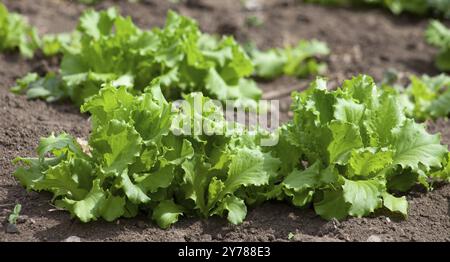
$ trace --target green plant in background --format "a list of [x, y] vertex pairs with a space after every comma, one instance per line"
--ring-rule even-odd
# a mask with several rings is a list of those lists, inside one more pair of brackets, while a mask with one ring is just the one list
[[317, 61], [316, 57], [326, 56], [331, 52], [325, 43], [315, 40], [308, 41], [306, 40], [300, 40], [296, 47], [275, 48], [264, 51], [258, 50], [255, 46], [250, 44], [246, 48], [253, 62], [255, 68], [254, 75], [261, 78], [270, 79], [285, 75], [302, 78], [311, 75], [323, 74], [326, 69], [326, 64]]
[[79, 48], [81, 39], [81, 34], [77, 31], [71, 33], [49, 34], [47, 34], [42, 37], [41, 46], [42, 53], [46, 56], [52, 56], [57, 55], [63, 52], [63, 50], [72, 48], [74, 49]]
[[36, 29], [30, 25], [24, 17], [16, 13], [10, 13], [4, 5], [0, 2], [0, 51], [4, 51], [18, 49], [23, 56], [29, 58], [33, 56], [35, 50], [39, 48], [40, 42]]
[[410, 79], [411, 83], [406, 92], [409, 97], [410, 97], [414, 107], [412, 114], [417, 120], [435, 119], [439, 117], [447, 117], [450, 113], [450, 76], [443, 74], [433, 77], [425, 75], [421, 77], [412, 76]]
[[445, 71], [450, 71], [450, 29], [438, 21], [434, 19], [429, 25], [426, 32], [426, 39], [428, 43], [437, 47], [440, 49], [436, 60], [436, 65], [440, 70]]
[[264, 24], [263, 20], [259, 17], [255, 15], [251, 15], [251, 16], [246, 17], [245, 23], [246, 21], [247, 26], [252, 27], [260, 27]]
[[399, 81], [397, 72], [389, 72], [389, 79], [385, 79], [382, 84], [382, 88], [387, 92], [395, 93], [399, 97], [399, 101], [407, 115], [419, 121], [423, 121], [443, 117], [448, 117], [450, 113], [450, 76], [444, 73], [433, 77], [426, 75], [419, 76], [413, 75], [409, 76], [409, 83], [406, 87], [398, 83]]
[[445, 17], [450, 18], [450, 1], [446, 0], [305, 0], [305, 2], [317, 3], [321, 4], [332, 5], [355, 6], [362, 6], [366, 5], [383, 6], [389, 9], [393, 13], [397, 15], [404, 12], [420, 15], [432, 14], [436, 15], [440, 15]]
[[201, 33], [195, 21], [169, 11], [164, 28], [156, 28], [146, 31], [140, 29], [134, 25], [130, 18], [121, 17], [114, 8], [99, 12], [87, 10], [81, 17], [76, 31], [71, 34], [49, 35], [43, 38], [42, 50], [45, 55], [63, 54], [59, 73], [50, 73], [42, 78], [32, 74], [18, 80], [12, 91], [18, 93], [26, 93], [29, 98], [43, 98], [50, 102], [67, 98], [80, 105], [88, 98], [96, 94], [104, 83], [109, 83], [114, 86], [125, 86], [133, 88], [133, 92], [139, 93], [156, 77], [160, 77], [162, 91], [169, 100], [179, 98], [184, 94], [199, 91], [213, 98], [221, 100], [236, 100], [237, 104], [254, 108], [262, 93], [254, 81], [246, 77], [253, 75], [264, 77], [273, 77], [284, 74], [300, 77], [319, 73], [324, 66], [315, 60], [314, 56], [325, 55], [330, 52], [325, 44], [317, 41], [301, 41], [295, 48], [275, 49], [263, 53], [252, 48], [251, 53], [252, 60], [238, 43], [231, 37], [218, 38], [207, 34]]
[[135, 26], [131, 19], [118, 15], [114, 8], [99, 12], [88, 10], [82, 15], [76, 32], [72, 36], [62, 35], [44, 38], [44, 53], [51, 54], [62, 52], [63, 56], [59, 73], [46, 75], [45, 80], [28, 77], [18, 81], [18, 86], [12, 90], [18, 92], [26, 92], [30, 98], [40, 97], [50, 101], [69, 98], [79, 105], [91, 96], [97, 94], [103, 83], [108, 82], [115, 86], [121, 85], [134, 88], [133, 92], [141, 92], [155, 77], [160, 77], [162, 90], [168, 98], [179, 98], [184, 93], [199, 91], [214, 98], [222, 100], [232, 99], [237, 100], [242, 104], [250, 104], [259, 99], [262, 94], [253, 81], [245, 78], [253, 72], [252, 62], [232, 37], [215, 38], [209, 35], [201, 33], [195, 21], [172, 12], [168, 13], [165, 27], [144, 31]]

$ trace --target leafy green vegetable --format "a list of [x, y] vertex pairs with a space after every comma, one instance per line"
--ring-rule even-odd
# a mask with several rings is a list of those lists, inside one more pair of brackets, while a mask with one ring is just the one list
[[261, 27], [264, 23], [260, 17], [253, 15], [252, 16], [248, 16], [245, 21], [247, 25], [247, 26], [252, 27]]
[[[162, 91], [168, 99], [180, 98], [182, 94], [200, 91], [213, 98], [237, 100], [242, 104], [253, 103], [261, 97], [261, 93], [252, 80], [244, 78], [253, 73], [253, 66], [251, 61], [243, 50], [231, 36], [220, 39], [201, 33], [195, 21], [170, 11], [167, 16], [165, 27], [144, 31], [135, 26], [129, 17], [121, 17], [114, 8], [99, 12], [88, 10], [81, 15], [76, 33], [44, 37], [43, 48], [45, 54], [50, 55], [61, 52], [63, 56], [59, 74], [50, 74], [45, 77], [30, 81], [18, 80], [21, 87], [13, 90], [17, 92], [27, 92], [30, 98], [40, 97], [51, 101], [65, 98], [69, 98], [80, 106], [86, 99], [96, 94], [105, 82], [115, 86], [126, 86], [134, 89], [133, 93], [140, 93], [154, 78], [160, 78]], [[46, 80], [55, 84], [45, 84]], [[39, 91], [30, 91], [37, 88]]]
[[450, 17], [450, 2], [447, 0], [305, 0], [309, 2], [329, 5], [360, 6], [364, 5], [381, 6], [388, 8], [391, 12], [395, 14], [399, 14], [405, 12], [420, 15], [432, 14], [437, 15], [441, 15], [445, 17]]
[[172, 11], [168, 12], [165, 27], [148, 30], [142, 30], [135, 26], [129, 17], [121, 17], [114, 8], [99, 12], [88, 10], [82, 14], [76, 31], [71, 34], [47, 35], [43, 37], [42, 50], [45, 55], [54, 55], [62, 52], [62, 62], [58, 73], [50, 73], [44, 77], [27, 76], [17, 81], [17, 85], [12, 91], [18, 93], [26, 93], [29, 98], [41, 98], [50, 102], [68, 98], [78, 105], [82, 104], [90, 97], [98, 93], [102, 85], [108, 83], [114, 86], [125, 86], [133, 89], [132, 94], [138, 94], [156, 78], [160, 78], [160, 85], [163, 93], [168, 100], [177, 99], [192, 92], [199, 92], [222, 101], [231, 100], [242, 106], [255, 107], [255, 101], [259, 100], [262, 94], [255, 82], [247, 77], [254, 75], [266, 78], [272, 78], [283, 74], [300, 77], [322, 72], [326, 64], [318, 63], [313, 57], [328, 54], [329, 50], [324, 43], [316, 41], [301, 41], [296, 48], [274, 49], [264, 52], [252, 49], [249, 53], [253, 60], [232, 37], [225, 36], [220, 39], [201, 32], [194, 20], [179, 15]]
[[249, 46], [247, 51], [252, 59], [255, 69], [254, 74], [259, 77], [270, 79], [285, 75], [297, 77], [302, 77], [319, 74], [324, 72], [326, 68], [326, 64], [317, 62], [315, 57], [328, 55], [330, 51], [325, 43], [315, 40], [309, 41], [301, 40], [296, 47], [287, 47], [283, 49], [279, 48], [270, 49], [266, 51], [260, 51], [253, 46]]
[[447, 117], [450, 113], [450, 76], [445, 74], [442, 74], [432, 77], [425, 75], [420, 77], [412, 75], [409, 77], [410, 81], [409, 87], [405, 88], [395, 83], [385, 83], [384, 88], [390, 92], [397, 93], [402, 100], [402, 105], [404, 108], [407, 115], [411, 116], [418, 120], [434, 119], [440, 117]]
[[[406, 116], [395, 92], [388, 92], [378, 89], [370, 77], [362, 75], [344, 82], [342, 87], [335, 91], [327, 91], [325, 80], [317, 79], [306, 92], [293, 94], [293, 104], [294, 118], [282, 131], [282, 136], [286, 137], [291, 147], [302, 153], [297, 159], [286, 159], [283, 155], [275, 154], [283, 163], [294, 160], [295, 164], [285, 171], [287, 175], [282, 183], [284, 194], [292, 199], [293, 205], [304, 206], [312, 202], [317, 213], [327, 219], [333, 218], [342, 219], [349, 215], [361, 217], [369, 214], [384, 205], [387, 209], [407, 215], [407, 203], [404, 197], [394, 197], [389, 192], [401, 188], [405, 191], [418, 182], [428, 187], [428, 180], [434, 177], [442, 179], [447, 177], [444, 166], [446, 162], [447, 147], [441, 144], [439, 135], [428, 134], [424, 126], [416, 123]], [[285, 145], [280, 143], [274, 152], [288, 151]], [[306, 161], [310, 166], [303, 166]]]
[[41, 46], [42, 51], [44, 55], [49, 56], [56, 55], [62, 53], [64, 49], [73, 48], [79, 48], [81, 35], [78, 31], [76, 31], [70, 34], [69, 33], [53, 34], [47, 34], [42, 37]]
[[12, 87], [11, 91], [15, 93], [21, 93], [25, 92], [28, 98], [32, 99], [36, 98], [40, 98], [44, 99], [48, 102], [51, 102], [59, 100], [65, 97], [65, 93], [66, 91], [62, 82], [62, 79], [57, 76], [53, 73], [49, 73], [44, 77], [40, 78], [37, 73], [29, 73], [21, 79], [16, 80], [16, 86]]
[[[445, 71], [450, 71], [450, 29], [438, 21], [434, 19], [429, 25], [426, 32], [426, 38], [428, 43], [437, 47], [440, 49], [436, 61], [436, 65], [440, 70]], [[449, 4], [450, 5], [450, 1]]]
[[100, 218], [110, 221], [122, 216], [132, 216], [136, 214], [127, 214], [129, 209], [145, 208], [150, 211], [152, 217], [163, 229], [177, 221], [180, 215], [195, 215], [207, 217], [213, 215], [227, 216], [230, 222], [236, 224], [242, 222], [247, 213], [246, 200], [246, 187], [254, 189], [268, 184], [272, 171], [278, 169], [279, 162], [260, 149], [251, 133], [239, 134], [218, 132], [198, 135], [190, 129], [180, 129], [180, 124], [201, 122], [213, 124], [212, 131], [220, 131], [225, 127], [226, 123], [222, 115], [218, 115], [220, 108], [216, 106], [200, 112], [194, 110], [193, 101], [200, 101], [202, 105], [212, 102], [198, 93], [192, 93], [185, 96], [191, 109], [174, 107], [163, 98], [159, 84], [156, 80], [143, 94], [135, 96], [124, 87], [117, 88], [108, 84], [82, 106], [82, 111], [91, 113], [93, 126], [89, 141], [89, 153], [84, 152], [75, 139], [66, 134], [41, 139], [38, 149], [38, 158], [19, 158], [15, 161], [24, 165], [16, 170], [15, 175], [23, 185], [32, 190], [52, 192], [57, 206], [68, 210], [82, 221], [86, 222]]
[[27, 20], [22, 16], [20, 14], [7, 12], [8, 11], [4, 4], [0, 3], [0, 51], [19, 49], [20, 53], [25, 57], [29, 58], [33, 56], [34, 52], [40, 45], [40, 40], [37, 33], [36, 29], [28, 24]]
[[167, 228], [182, 216], [226, 216], [230, 223], [239, 224], [245, 219], [248, 205], [255, 205], [271, 199], [289, 199], [295, 206], [304, 207], [312, 204], [317, 214], [327, 219], [367, 215], [382, 207], [406, 216], [408, 205], [405, 197], [394, 196], [391, 192], [406, 191], [417, 183], [431, 189], [430, 181], [450, 181], [448, 148], [440, 143], [439, 135], [428, 134], [424, 126], [416, 123], [405, 114], [397, 93], [387, 89], [378, 89], [370, 77], [362, 75], [345, 82], [337, 91], [327, 91], [325, 80], [318, 78], [305, 92], [293, 94], [294, 119], [274, 132], [280, 136], [278, 145], [267, 147], [260, 146], [261, 139], [271, 134], [261, 130], [237, 132], [240, 128], [228, 130], [228, 126], [241, 127], [235, 123], [225, 121], [222, 109], [200, 93], [184, 95], [185, 103], [175, 104], [167, 102], [161, 90], [161, 79], [157, 79], [140, 94], [134, 94], [127, 87], [108, 84], [84, 103], [81, 110], [91, 114], [92, 131], [87, 147], [81, 147], [74, 138], [66, 133], [42, 139], [37, 149], [38, 158], [18, 158], [14, 161], [20, 165], [13, 175], [29, 190], [52, 192], [56, 205], [67, 210], [81, 221], [86, 222], [102, 218], [111, 222], [120, 217], [133, 217], [140, 210], [148, 212], [150, 217], [162, 228]]
[[171, 225], [178, 221], [178, 217], [183, 214], [183, 209], [179, 206], [175, 204], [172, 200], [167, 200], [160, 202], [155, 208], [152, 217], [157, 223], [161, 228], [167, 228]]
[[16, 204], [13, 210], [13, 212], [9, 215], [8, 219], [8, 223], [11, 224], [16, 224], [17, 222], [18, 217], [19, 219], [21, 208], [22, 208], [21, 204]]

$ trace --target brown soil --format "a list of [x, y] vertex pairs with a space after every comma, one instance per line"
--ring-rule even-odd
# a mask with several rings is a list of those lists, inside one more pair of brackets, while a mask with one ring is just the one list
[[[284, 203], [267, 203], [259, 207], [250, 209], [246, 220], [241, 226], [230, 226], [225, 219], [213, 218], [206, 220], [194, 218], [184, 218], [169, 230], [161, 230], [143, 215], [134, 219], [121, 219], [116, 223], [96, 222], [84, 224], [70, 218], [68, 213], [55, 210], [50, 201], [50, 195], [45, 193], [26, 192], [11, 175], [14, 170], [11, 160], [16, 156], [33, 156], [40, 137], [63, 130], [79, 137], [87, 137], [89, 132], [87, 117], [79, 113], [78, 109], [68, 104], [47, 104], [41, 101], [27, 101], [24, 97], [11, 94], [8, 90], [16, 78], [22, 76], [29, 71], [45, 72], [57, 66], [57, 61], [47, 60], [38, 57], [30, 61], [24, 60], [16, 54], [0, 54], [0, 221], [5, 219], [15, 203], [22, 203], [22, 214], [27, 217], [24, 223], [18, 224], [19, 234], [5, 234], [4, 225], [0, 225], [0, 241], [60, 241], [75, 234], [84, 240], [99, 241], [286, 241], [289, 233], [294, 232], [296, 241], [366, 241], [370, 235], [377, 235], [384, 241], [450, 241], [450, 185], [435, 186], [435, 191], [425, 193], [420, 188], [407, 195], [410, 205], [409, 218], [405, 220], [386, 214], [378, 213], [368, 218], [354, 218], [339, 222], [322, 220], [309, 209], [300, 210]], [[163, 25], [166, 11], [170, 8], [197, 19], [203, 30], [213, 33], [232, 34], [241, 42], [252, 40], [260, 47], [264, 48], [294, 44], [301, 38], [315, 38], [328, 42], [333, 54], [328, 58], [329, 68], [328, 76], [333, 86], [347, 77], [360, 73], [367, 73], [380, 80], [385, 69], [394, 68], [403, 73], [432, 74], [438, 73], [433, 66], [433, 57], [436, 51], [424, 42], [423, 33], [428, 20], [405, 16], [395, 17], [382, 10], [351, 10], [302, 4], [294, 0], [282, 0], [256, 1], [262, 3], [259, 11], [245, 11], [239, 1], [189, 0], [179, 4], [172, 4], [168, 1], [143, 0], [138, 5], [124, 1], [105, 1], [96, 8], [118, 5], [124, 14], [131, 15], [137, 24], [146, 28]], [[12, 10], [25, 14], [42, 33], [73, 30], [80, 13], [85, 7], [73, 1], [52, 0], [30, 1], [1, 0]], [[302, 90], [309, 81], [288, 78], [282, 78], [275, 81], [261, 84], [265, 91], [297, 87]], [[445, 143], [450, 144], [450, 124], [445, 119], [429, 124], [431, 132], [441, 132]], [[256, 14], [265, 24], [261, 27], [248, 27], [245, 23], [245, 17]], [[289, 97], [282, 98], [284, 111], [288, 110]], [[286, 112], [283, 119], [289, 118]]]

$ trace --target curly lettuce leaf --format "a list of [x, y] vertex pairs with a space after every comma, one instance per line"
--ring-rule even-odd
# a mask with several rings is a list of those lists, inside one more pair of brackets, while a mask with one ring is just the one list
[[40, 40], [37, 31], [34, 27], [30, 26], [26, 18], [21, 15], [17, 13], [10, 13], [3, 3], [0, 3], [0, 51], [8, 51], [16, 49], [20, 51], [21, 55], [27, 58], [33, 57], [35, 50], [40, 47]]
[[435, 46], [439, 48], [439, 52], [436, 59], [436, 65], [440, 70], [445, 71], [450, 71], [450, 29], [440, 22], [436, 20], [430, 21], [430, 23], [426, 31], [426, 39], [428, 43]]
[[255, 76], [267, 79], [272, 79], [284, 75], [299, 77], [304, 77], [310, 75], [315, 75], [323, 73], [326, 69], [326, 65], [324, 63], [320, 63], [314, 58], [328, 55], [331, 52], [325, 43], [315, 40], [308, 41], [302, 40], [295, 47], [277, 48], [270, 49], [266, 51], [261, 51], [250, 45], [248, 52], [252, 60], [255, 67]]
[[[417, 183], [430, 189], [429, 181], [447, 177], [446, 172], [446, 158], [448, 150], [446, 146], [442, 145], [439, 134], [429, 134], [422, 124], [417, 124], [407, 115], [399, 100], [399, 94], [388, 89], [378, 89], [370, 77], [361, 75], [345, 82], [343, 86], [334, 91], [327, 91], [324, 79], [319, 79], [302, 93], [293, 95], [294, 119], [281, 130], [290, 145], [303, 153], [296, 158], [281, 158], [294, 163], [282, 165], [291, 168], [292, 172], [283, 179], [284, 194], [292, 199], [293, 205], [302, 206], [312, 202], [317, 213], [326, 219], [335, 218], [340, 219], [350, 216], [365, 216], [384, 206], [393, 212], [399, 212], [406, 215], [407, 204], [404, 198], [395, 198], [388, 192], [396, 190], [406, 191]], [[324, 183], [321, 178], [324, 174], [328, 174], [329, 180]], [[306, 168], [304, 162], [315, 164]], [[277, 146], [286, 148], [286, 145], [281, 144]]]
[[125, 86], [138, 95], [155, 79], [159, 79], [161, 90], [165, 97], [170, 100], [181, 98], [184, 93], [199, 92], [222, 101], [229, 100], [236, 100], [243, 105], [254, 106], [261, 97], [261, 91], [252, 80], [247, 79], [254, 70], [252, 62], [241, 46], [231, 37], [224, 37], [217, 39], [201, 32], [196, 21], [171, 11], [168, 12], [165, 27], [146, 30], [139, 29], [129, 17], [123, 17], [113, 8], [98, 12], [93, 10], [86, 10], [80, 17], [76, 31], [71, 34], [49, 35], [44, 37], [42, 49], [45, 55], [62, 54], [62, 60], [58, 74], [51, 73], [44, 77], [29, 77], [19, 80], [14, 91], [20, 93], [26, 93], [30, 99], [43, 98], [50, 102], [68, 98], [78, 105], [82, 105], [91, 97], [97, 94], [105, 83], [117, 86]]
[[120, 217], [134, 217], [141, 211], [147, 212], [160, 227], [166, 228], [178, 221], [180, 216], [226, 216], [230, 223], [239, 224], [244, 220], [249, 206], [259, 204], [271, 199], [287, 200], [297, 207], [313, 206], [316, 213], [325, 219], [367, 216], [382, 208], [406, 216], [408, 207], [406, 198], [392, 194], [398, 191], [406, 191], [416, 184], [431, 190], [434, 181], [449, 181], [449, 150], [441, 143], [439, 134], [429, 134], [423, 125], [415, 123], [406, 113], [397, 93], [388, 88], [378, 89], [370, 76], [360, 75], [344, 82], [338, 90], [328, 91], [325, 79], [317, 79], [305, 92], [293, 94], [293, 120], [276, 130], [280, 143], [269, 147], [262, 147], [259, 142], [271, 132], [250, 131], [243, 127], [226, 132], [225, 127], [234, 124], [226, 121], [221, 106], [202, 94], [196, 92], [185, 95], [183, 104], [171, 104], [162, 93], [161, 79], [157, 79], [140, 94], [125, 86], [118, 87], [111, 83], [105, 84], [99, 93], [93, 96], [84, 103], [82, 110], [91, 114], [92, 128], [88, 146], [81, 147], [76, 139], [67, 134], [40, 139], [36, 158], [18, 158], [15, 162], [21, 165], [13, 175], [29, 190], [52, 192], [56, 205], [69, 211], [72, 215], [85, 222], [102, 218], [110, 222]]
[[[100, 92], [89, 99], [82, 107], [82, 111], [91, 113], [92, 127], [86, 153], [73, 137], [63, 134], [42, 139], [37, 149], [39, 157], [30, 159], [20, 158], [16, 161], [22, 165], [14, 174], [24, 186], [31, 190], [52, 192], [55, 203], [82, 221], [86, 222], [102, 218], [110, 222], [120, 217], [135, 216], [140, 209], [148, 211], [159, 226], [165, 228], [176, 222], [181, 214], [209, 217], [213, 215], [226, 216], [231, 223], [237, 224], [242, 222], [245, 217], [247, 209], [246, 202], [253, 202], [252, 193], [260, 187], [269, 187], [269, 179], [276, 176], [280, 163], [268, 152], [263, 152], [250, 134], [224, 133], [183, 133], [175, 134], [172, 129], [172, 120], [179, 118], [187, 120], [190, 124], [214, 123], [216, 127], [226, 126], [224, 116], [219, 114], [220, 108], [200, 93], [192, 93], [186, 96], [186, 104], [176, 107], [165, 100], [158, 82], [154, 82], [143, 94], [135, 95], [125, 87], [116, 87], [111, 84], [104, 86]], [[205, 110], [198, 111], [194, 105], [195, 101], [211, 106]]]

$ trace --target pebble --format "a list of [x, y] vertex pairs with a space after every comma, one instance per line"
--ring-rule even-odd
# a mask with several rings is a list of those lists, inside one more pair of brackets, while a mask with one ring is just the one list
[[366, 241], [367, 242], [383, 242], [380, 236], [375, 235], [371, 235], [371, 237], [370, 235]]
[[76, 236], [69, 236], [69, 237], [63, 240], [62, 242], [82, 242], [80, 237]]
[[334, 218], [331, 220], [334, 228], [337, 229], [338, 229], [339, 225], [340, 227], [340, 222], [336, 219]]
[[202, 242], [208, 242], [212, 241], [212, 236], [209, 234], [204, 234], [206, 235], [202, 235], [200, 239]]
[[29, 217], [25, 215], [20, 215], [17, 219], [17, 223], [22, 224], [20, 223], [25, 223], [28, 219], [29, 221]]
[[245, 10], [250, 11], [258, 11], [262, 9], [262, 7], [261, 3], [257, 0], [248, 0], [244, 2], [244, 6]]
[[342, 59], [342, 61], [346, 64], [350, 64], [352, 61], [352, 56], [349, 54], [343, 54]]
[[19, 230], [18, 230], [16, 225], [14, 224], [7, 224], [6, 231], [6, 233], [13, 234], [19, 233]]

